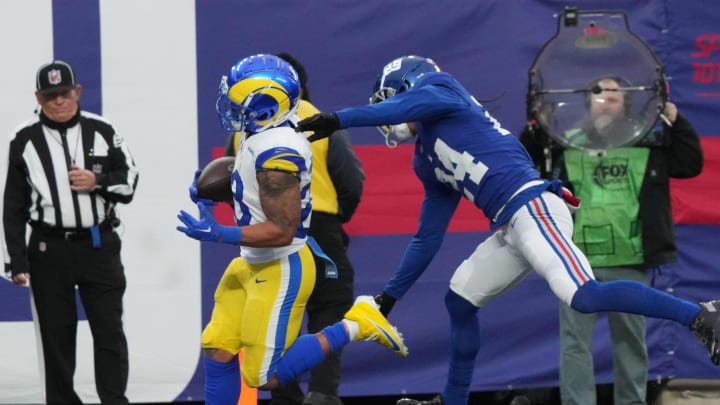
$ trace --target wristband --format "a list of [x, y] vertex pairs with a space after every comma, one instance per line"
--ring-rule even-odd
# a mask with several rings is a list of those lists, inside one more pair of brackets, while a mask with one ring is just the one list
[[238, 226], [221, 226], [220, 233], [218, 241], [220, 242], [237, 245], [241, 245], [240, 244], [242, 237], [242, 228]]

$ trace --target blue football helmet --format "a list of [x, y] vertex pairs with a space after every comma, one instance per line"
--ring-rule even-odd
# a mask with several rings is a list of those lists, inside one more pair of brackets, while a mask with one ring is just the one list
[[216, 108], [222, 127], [229, 132], [240, 131], [258, 132], [284, 124], [297, 109], [299, 103], [300, 85], [297, 73], [289, 64], [280, 58], [267, 54], [258, 54], [244, 58], [232, 66], [228, 75], [222, 77], [219, 87]]
[[[398, 58], [385, 65], [379, 74], [373, 89], [373, 94], [370, 100], [370, 104], [375, 104], [408, 90], [413, 87], [419, 77], [425, 73], [432, 72], [439, 72], [441, 68], [431, 59], [412, 55]], [[397, 141], [389, 139], [391, 134], [396, 138], [402, 142], [412, 138], [401, 134], [406, 133], [407, 126], [385, 125], [377, 127], [381, 134], [385, 137], [386, 143], [389, 147], [393, 147], [397, 145]]]
[[398, 58], [385, 65], [379, 74], [373, 89], [373, 93], [369, 103], [374, 104], [410, 89], [421, 75], [428, 72], [438, 72], [441, 70], [432, 59], [411, 55]]

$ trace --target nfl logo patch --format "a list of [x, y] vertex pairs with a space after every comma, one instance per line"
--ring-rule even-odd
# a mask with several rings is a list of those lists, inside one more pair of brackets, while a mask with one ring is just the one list
[[48, 76], [49, 82], [50, 84], [55, 85], [59, 84], [62, 80], [61, 72], [57, 69], [53, 69], [48, 72]]

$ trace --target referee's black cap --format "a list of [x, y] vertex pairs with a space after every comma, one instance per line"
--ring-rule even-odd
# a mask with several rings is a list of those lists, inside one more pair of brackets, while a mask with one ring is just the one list
[[76, 78], [74, 71], [68, 63], [61, 61], [54, 61], [40, 67], [37, 72], [36, 79], [36, 90], [42, 94], [49, 93], [59, 93], [74, 89], [77, 85]]

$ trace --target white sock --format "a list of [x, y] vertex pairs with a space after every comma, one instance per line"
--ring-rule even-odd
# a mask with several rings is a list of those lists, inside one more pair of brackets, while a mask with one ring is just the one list
[[348, 332], [350, 341], [355, 341], [359, 333], [359, 326], [357, 322], [355, 321], [350, 320], [346, 319], [341, 320], [345, 325], [346, 328]]

